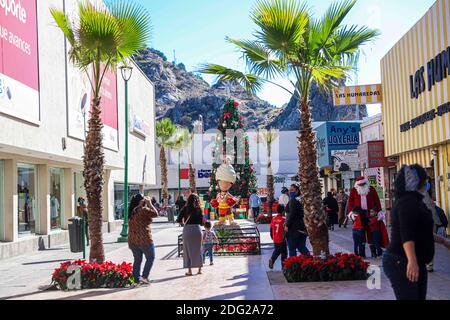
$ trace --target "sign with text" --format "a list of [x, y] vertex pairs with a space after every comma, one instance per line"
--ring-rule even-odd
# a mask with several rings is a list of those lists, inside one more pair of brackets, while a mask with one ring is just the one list
[[[88, 124], [90, 116], [91, 103], [93, 95], [91, 85], [89, 79], [93, 74], [92, 70], [89, 70], [89, 78], [87, 73], [79, 70], [72, 62], [68, 62], [67, 67], [67, 87], [68, 103], [67, 107], [68, 111], [68, 135], [81, 140], [85, 140], [85, 130], [88, 130]], [[101, 117], [104, 124], [103, 131], [103, 146], [108, 149], [118, 152], [118, 112], [117, 89], [117, 79], [115, 70], [109, 69], [105, 74], [100, 91], [102, 112]], [[65, 7], [66, 13], [71, 20], [76, 20], [78, 15], [78, 7], [76, 2], [68, 2]], [[67, 42], [67, 51], [71, 48]]]
[[354, 105], [365, 104], [373, 104], [382, 103], [382, 84], [374, 84], [372, 85], [346, 86], [337, 88], [334, 92], [333, 96], [333, 100], [334, 106]]
[[39, 124], [40, 118], [39, 95], [38, 40], [37, 21], [37, 1], [33, 0], [21, 1], [0, 1], [0, 112], [7, 114], [12, 116], [32, 123]]
[[341, 147], [352, 148], [356, 148], [359, 144], [360, 123], [355, 123], [337, 122], [335, 123], [328, 123], [327, 139], [329, 148], [346, 149]]
[[338, 172], [353, 171], [358, 171], [359, 169], [358, 150], [331, 150], [331, 156], [333, 160], [334, 167], [334, 171]]

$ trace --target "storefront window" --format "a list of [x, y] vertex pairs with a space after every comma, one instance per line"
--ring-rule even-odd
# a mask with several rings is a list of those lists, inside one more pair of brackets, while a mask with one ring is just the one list
[[[122, 183], [114, 183], [114, 216], [115, 220], [119, 220], [123, 219], [124, 211], [124, 184]], [[130, 201], [132, 196], [139, 193], [139, 188], [140, 186], [136, 184], [129, 184], [128, 187], [128, 201]]]
[[51, 229], [57, 229], [61, 228], [62, 222], [63, 194], [62, 196], [63, 180], [63, 170], [58, 168], [50, 168], [50, 209]]
[[78, 216], [82, 216], [82, 210], [80, 213], [78, 207], [80, 198], [82, 198], [85, 200], [85, 204], [87, 205], [87, 201], [86, 192], [84, 186], [84, 178], [82, 172], [75, 172], [74, 175], [74, 185], [75, 203], [75, 207], [74, 209]]
[[37, 205], [37, 186], [36, 188], [37, 178], [36, 176], [37, 172], [35, 165], [22, 164], [18, 164], [17, 168], [18, 178], [18, 230], [19, 236], [22, 236], [35, 233], [36, 227], [36, 222], [38, 218]]

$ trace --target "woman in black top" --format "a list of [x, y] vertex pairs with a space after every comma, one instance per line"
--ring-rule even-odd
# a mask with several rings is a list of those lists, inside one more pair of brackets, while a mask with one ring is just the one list
[[324, 198], [323, 202], [324, 208], [327, 214], [328, 218], [328, 224], [329, 230], [333, 231], [334, 229], [334, 225], [338, 223], [338, 218], [339, 206], [337, 201], [332, 192], [328, 192], [326, 198]]
[[431, 213], [423, 202], [423, 194], [425, 190], [427, 174], [425, 170], [418, 165], [402, 167], [395, 182], [396, 201], [392, 209], [392, 219], [391, 242], [383, 257], [383, 268], [392, 285], [397, 300], [425, 300], [427, 291], [427, 275], [426, 264], [433, 260], [434, 252], [433, 221]]
[[188, 198], [186, 205], [182, 208], [177, 220], [177, 222], [184, 226], [183, 231], [183, 256], [184, 268], [189, 269], [185, 276], [192, 276], [192, 268], [198, 268], [198, 274], [201, 274], [201, 270], [203, 265], [203, 261], [201, 249], [202, 245], [202, 234], [201, 227], [203, 224], [203, 216], [200, 204], [200, 200], [197, 194], [192, 193]]

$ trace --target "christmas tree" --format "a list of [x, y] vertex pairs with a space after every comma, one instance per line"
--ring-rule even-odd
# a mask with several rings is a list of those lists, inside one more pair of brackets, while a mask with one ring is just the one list
[[237, 196], [243, 198], [249, 198], [251, 192], [257, 188], [257, 179], [251, 162], [249, 156], [249, 144], [247, 135], [238, 109], [239, 103], [229, 98], [225, 104], [223, 109], [223, 113], [218, 122], [218, 130], [222, 133], [217, 135], [215, 148], [213, 152], [214, 163], [213, 164], [209, 190], [211, 199], [215, 198], [219, 189], [218, 182], [215, 177], [217, 168], [222, 164], [227, 157], [231, 159], [231, 163], [236, 171], [237, 179], [235, 183], [229, 191], [233, 196]]

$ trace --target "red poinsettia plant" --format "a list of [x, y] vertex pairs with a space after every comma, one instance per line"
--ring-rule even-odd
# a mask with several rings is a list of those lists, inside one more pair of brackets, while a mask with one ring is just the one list
[[267, 216], [263, 214], [259, 214], [256, 219], [256, 223], [261, 224], [270, 224], [272, 220], [272, 216]]
[[288, 282], [316, 282], [339, 281], [362, 280], [366, 280], [368, 276], [367, 270], [370, 264], [362, 258], [354, 254], [344, 253], [337, 253], [324, 258], [315, 257], [307, 255], [303, 255], [287, 258], [283, 265], [283, 272]]
[[237, 243], [232, 243], [235, 241], [231, 240], [226, 243], [218, 244], [217, 243], [214, 247], [214, 251], [218, 253], [225, 252], [238, 255], [241, 253], [255, 253], [258, 251], [257, 240], [252, 238], [241, 238], [235, 240], [239, 242]]
[[62, 290], [67, 290], [69, 277], [72, 275], [76, 276], [76, 272], [79, 272], [81, 289], [102, 288], [124, 288], [134, 283], [134, 278], [132, 274], [132, 264], [124, 262], [117, 264], [110, 262], [105, 262], [101, 264], [95, 263], [90, 263], [80, 259], [81, 260], [69, 261], [60, 264], [60, 267], [55, 269], [52, 275], [52, 286], [57, 289]]

